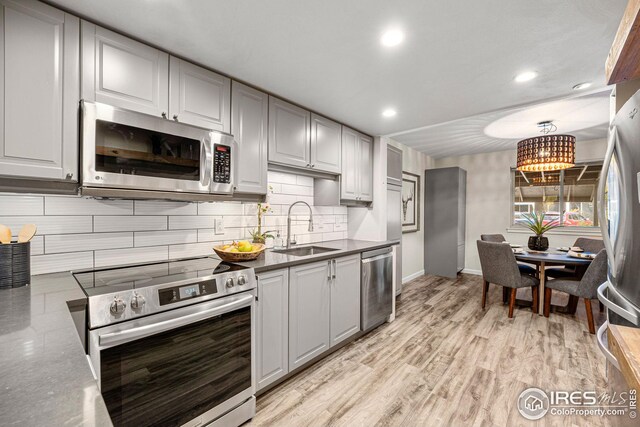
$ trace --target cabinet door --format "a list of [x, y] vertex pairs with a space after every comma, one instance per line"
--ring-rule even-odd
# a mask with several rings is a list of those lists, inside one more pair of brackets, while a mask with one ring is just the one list
[[289, 367], [290, 371], [303, 365], [329, 348], [330, 284], [330, 261], [323, 261], [289, 268]]
[[169, 95], [169, 115], [171, 119], [201, 127], [230, 133], [230, 111], [231, 79], [171, 56], [169, 74], [170, 78]]
[[373, 201], [373, 141], [371, 137], [359, 134], [359, 167], [358, 171], [359, 185], [359, 196], [361, 201], [366, 201], [370, 202]]
[[325, 172], [337, 174], [341, 174], [341, 137], [342, 127], [340, 124], [315, 114], [311, 114], [311, 164], [313, 169]]
[[346, 200], [356, 200], [358, 196], [358, 176], [359, 162], [358, 147], [359, 143], [358, 138], [358, 133], [353, 130], [343, 126], [342, 129], [342, 155], [341, 192], [341, 199]]
[[330, 346], [333, 346], [352, 336], [360, 331], [360, 270], [361, 258], [359, 254], [351, 256], [339, 258], [332, 260], [333, 268], [330, 302]]
[[157, 116], [168, 113], [168, 77], [169, 71], [168, 54], [83, 20], [82, 25], [82, 99], [104, 103], [119, 107]]
[[270, 162], [296, 167], [301, 167], [305, 168], [310, 167], [310, 112], [274, 97], [269, 96], [269, 127], [268, 158]]
[[260, 390], [288, 373], [288, 268], [258, 275], [258, 296], [256, 304], [257, 321], [256, 326], [256, 342], [257, 346], [256, 353], [256, 379], [257, 389]]
[[238, 144], [236, 175], [236, 187], [235, 192], [261, 194], [267, 194], [267, 137], [268, 115], [268, 95], [240, 83], [234, 81], [232, 85], [232, 122], [231, 131]]
[[77, 181], [78, 149], [79, 62], [79, 19], [52, 7], [36, 1], [9, 1], [1, 0], [0, 5], [0, 105], [0, 175], [44, 179]]

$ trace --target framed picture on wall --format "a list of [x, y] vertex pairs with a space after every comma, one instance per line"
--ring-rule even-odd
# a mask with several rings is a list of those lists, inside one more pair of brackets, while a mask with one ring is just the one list
[[402, 233], [417, 232], [420, 228], [420, 176], [412, 173], [403, 171], [402, 176]]

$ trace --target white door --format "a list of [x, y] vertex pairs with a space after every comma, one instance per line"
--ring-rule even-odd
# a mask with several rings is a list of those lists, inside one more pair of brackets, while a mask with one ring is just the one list
[[360, 158], [359, 165], [360, 163], [359, 172], [359, 194], [360, 200], [369, 202], [373, 201], [373, 141], [370, 137], [360, 134], [359, 137], [359, 154]]
[[356, 200], [358, 196], [358, 179], [359, 161], [358, 148], [359, 144], [358, 137], [358, 133], [349, 128], [342, 126], [342, 161], [341, 188], [341, 199], [346, 200]]
[[230, 115], [231, 83], [230, 79], [172, 56], [170, 62], [169, 115], [171, 119], [201, 127], [230, 133]]
[[79, 19], [52, 7], [39, 2], [1, 0], [0, 5], [0, 105], [0, 175], [42, 179], [78, 181], [78, 116], [79, 94]]
[[232, 85], [232, 116], [231, 131], [238, 145], [236, 173], [236, 187], [234, 191], [240, 193], [267, 194], [267, 171], [268, 165], [267, 154], [268, 110], [268, 95], [255, 89], [234, 81]]
[[152, 115], [160, 116], [168, 114], [169, 70], [168, 54], [83, 20], [82, 25], [82, 96], [84, 100], [99, 102]]
[[310, 112], [296, 106], [274, 97], [269, 96], [269, 142], [268, 157], [270, 162], [296, 167], [309, 168], [311, 164], [310, 155]]
[[311, 165], [314, 170], [336, 174], [340, 174], [341, 170], [341, 137], [342, 127], [340, 124], [315, 114], [311, 114]]
[[331, 298], [330, 345], [333, 346], [345, 340], [360, 331], [360, 276], [361, 256], [359, 254], [346, 257], [339, 258], [332, 260], [332, 269]]

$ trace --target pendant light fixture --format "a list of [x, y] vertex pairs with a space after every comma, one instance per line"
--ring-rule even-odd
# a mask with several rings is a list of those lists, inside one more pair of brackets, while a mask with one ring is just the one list
[[558, 129], [551, 121], [544, 121], [537, 124], [544, 135], [525, 139], [518, 142], [517, 147], [517, 170], [525, 172], [542, 172], [566, 169], [575, 166], [575, 137], [571, 135], [549, 135], [549, 133]]

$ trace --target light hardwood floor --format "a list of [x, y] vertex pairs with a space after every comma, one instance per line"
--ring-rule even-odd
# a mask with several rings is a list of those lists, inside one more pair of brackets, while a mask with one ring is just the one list
[[[257, 415], [247, 426], [525, 426], [562, 426], [605, 425], [606, 420], [597, 418], [546, 416], [537, 422], [525, 420], [515, 406], [519, 392], [531, 386], [548, 389], [605, 391], [606, 387], [604, 360], [597, 347], [595, 336], [588, 333], [584, 304], [580, 304], [576, 316], [552, 313], [549, 319], [531, 313], [531, 308], [517, 308], [512, 319], [507, 318], [507, 306], [502, 304], [502, 289], [491, 284], [485, 311], [481, 309], [481, 277], [462, 275], [456, 280], [424, 276], [406, 285], [397, 307], [397, 318], [338, 351], [258, 398]], [[600, 324], [604, 319], [594, 303], [596, 323]]]

